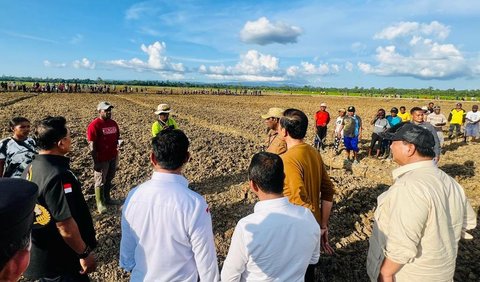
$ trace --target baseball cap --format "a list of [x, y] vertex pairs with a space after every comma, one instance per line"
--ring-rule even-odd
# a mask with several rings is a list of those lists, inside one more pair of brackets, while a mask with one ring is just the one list
[[320, 104], [321, 107], [327, 107], [327, 104], [323, 102], [323, 103]]
[[348, 112], [355, 112], [355, 107], [353, 106], [349, 106], [347, 109]]
[[171, 109], [169, 105], [167, 104], [159, 104], [157, 107], [157, 111], [156, 109], [155, 114], [160, 115], [158, 114], [166, 113], [170, 113]]
[[110, 108], [113, 108], [113, 104], [112, 106], [109, 102], [103, 101], [101, 102], [97, 105], [97, 109], [98, 111], [102, 110], [106, 110]]
[[394, 107], [392, 107], [390, 112], [393, 112], [398, 113], [399, 112], [398, 108]]
[[34, 183], [23, 179], [13, 178], [0, 178], [0, 193], [3, 195], [0, 198], [0, 224], [3, 228], [0, 228], [0, 246], [4, 246], [10, 244], [14, 240], [22, 237], [28, 234], [32, 228], [34, 221], [34, 210], [36, 202], [38, 190], [38, 186]]
[[270, 108], [266, 114], [261, 115], [262, 119], [266, 119], [271, 117], [280, 118], [284, 115], [283, 114], [284, 110], [281, 108]]
[[402, 140], [413, 144], [420, 147], [427, 148], [433, 148], [435, 144], [434, 137], [431, 132], [426, 129], [422, 127], [409, 122], [404, 122], [406, 123], [401, 123], [391, 128], [385, 132], [380, 134], [381, 137], [387, 140], [396, 141]]

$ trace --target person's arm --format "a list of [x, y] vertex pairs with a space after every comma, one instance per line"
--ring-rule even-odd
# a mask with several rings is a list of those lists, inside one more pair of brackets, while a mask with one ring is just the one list
[[359, 136], [359, 141], [360, 141], [362, 137], [363, 127], [363, 123], [361, 118], [358, 118], [359, 124], [359, 134], [358, 138]]
[[282, 158], [284, 165], [285, 178], [284, 183], [284, 188], [283, 192], [284, 196], [288, 198], [290, 202], [304, 207], [310, 210], [314, 210], [313, 209], [312, 203], [308, 202], [308, 203], [304, 201], [308, 198], [305, 193], [305, 187], [301, 172], [297, 166], [290, 161]]
[[329, 244], [328, 234], [329, 220], [333, 203], [333, 197], [335, 193], [333, 184], [328, 175], [324, 165], [322, 163], [321, 170], [322, 168], [321, 175], [321, 185], [320, 189], [321, 195], [321, 220], [320, 224], [321, 230], [321, 245], [323, 250], [328, 254], [333, 254], [334, 252], [333, 248]]
[[452, 118], [452, 114], [450, 111], [448, 118], [447, 117], [448, 122], [451, 122]]
[[[86, 251], [89, 246], [84, 242], [81, 236], [80, 232], [76, 223], [74, 219], [71, 217], [63, 221], [56, 222], [56, 226], [60, 234], [67, 245], [76, 253], [80, 255]], [[91, 249], [90, 252], [86, 258], [79, 259], [82, 269], [81, 274], [84, 274], [92, 272], [96, 269], [96, 263], [93, 251]]]
[[191, 230], [191, 234], [189, 234], [191, 244], [197, 269], [199, 275], [200, 281], [219, 281], [219, 274], [213, 234], [211, 216], [206, 202], [202, 199], [203, 203], [199, 204], [193, 215]]
[[248, 260], [247, 255], [245, 249], [246, 245], [244, 241], [243, 234], [243, 229], [241, 228], [239, 223], [235, 229], [231, 240], [230, 247], [221, 272], [221, 281], [224, 282], [230, 281], [228, 282], [240, 281], [243, 272], [245, 271]]
[[473, 239], [473, 236], [466, 232], [467, 231], [472, 229], [476, 227], [477, 223], [477, 215], [475, 211], [473, 209], [468, 200], [467, 198], [466, 201], [466, 211], [464, 215], [464, 218], [462, 228], [462, 238], [467, 239]]
[[387, 258], [385, 258], [380, 269], [380, 272], [378, 280], [380, 282], [393, 282], [395, 281], [394, 276], [403, 266], [403, 264], [399, 264], [394, 262]]

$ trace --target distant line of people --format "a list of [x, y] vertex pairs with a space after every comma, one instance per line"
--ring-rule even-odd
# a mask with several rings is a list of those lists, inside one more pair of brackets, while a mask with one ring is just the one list
[[[320, 152], [305, 142], [309, 118], [301, 110], [272, 108], [262, 116], [269, 130], [265, 151], [253, 155], [248, 171], [249, 188], [259, 199], [252, 213], [239, 221], [233, 234], [228, 254], [221, 272], [218, 268], [212, 225], [211, 211], [203, 197], [188, 188], [188, 181], [183, 175], [184, 166], [190, 160], [189, 139], [176, 125], [168, 124], [171, 107], [167, 104], [159, 104], [155, 113], [159, 117], [152, 126], [150, 162], [153, 169], [153, 177], [130, 191], [122, 209], [120, 253], [120, 266], [130, 273], [132, 281], [158, 280], [167, 281], [263, 281], [267, 280], [294, 281], [314, 281], [321, 249], [327, 254], [335, 253], [329, 242], [329, 222], [335, 191]], [[380, 109], [371, 124], [378, 128], [375, 145], [388, 140], [393, 160], [401, 166], [393, 171], [394, 184], [379, 197], [367, 261], [367, 271], [372, 281], [452, 280], [454, 272], [459, 238], [471, 238], [467, 231], [476, 226], [476, 216], [461, 187], [455, 180], [440, 170], [432, 160], [437, 160], [438, 138], [435, 128], [424, 120], [424, 110], [415, 106], [411, 111], [412, 122], [400, 122], [393, 108], [389, 119]], [[17, 242], [14, 246], [1, 243], [0, 262], [0, 279], [14, 281], [26, 268], [25, 277], [42, 281], [89, 281], [88, 274], [96, 269], [97, 264], [94, 252], [97, 244], [92, 218], [82, 193], [81, 184], [70, 168], [66, 154], [72, 149], [70, 131], [64, 117], [46, 117], [35, 126], [35, 157], [15, 167], [28, 182], [6, 178], [0, 179], [7, 198], [0, 197], [0, 225], [13, 227], [0, 231], [0, 242]], [[112, 118], [113, 104], [102, 102], [97, 105], [98, 117], [88, 125], [87, 136], [93, 159], [97, 211], [103, 213], [107, 204], [121, 204], [110, 199], [112, 182], [118, 163], [118, 150], [121, 143], [119, 126]], [[340, 108], [335, 137], [342, 137], [349, 157], [353, 150], [353, 162], [358, 162], [358, 143], [362, 133], [362, 121], [353, 105], [345, 110]], [[19, 147], [18, 140], [28, 140], [29, 120], [17, 119], [9, 124], [14, 136], [0, 143]], [[26, 266], [27, 245], [12, 238], [28, 238], [32, 235], [30, 266]], [[21, 156], [31, 156], [21, 143]], [[12, 195], [13, 186], [19, 187], [19, 194]], [[4, 162], [3, 174], [11, 163]], [[34, 229], [28, 219], [33, 217]]]

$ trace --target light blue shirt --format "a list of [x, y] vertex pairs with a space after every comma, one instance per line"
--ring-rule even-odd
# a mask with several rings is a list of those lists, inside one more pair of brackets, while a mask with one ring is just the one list
[[188, 188], [188, 182], [183, 176], [175, 174], [154, 172], [151, 179], [130, 191], [122, 210], [121, 228], [122, 232], [120, 247], [120, 266], [131, 273], [131, 281], [186, 281], [197, 282], [199, 277], [201, 281], [219, 281], [219, 275], [216, 254], [213, 237], [211, 218], [208, 206], [203, 197]]

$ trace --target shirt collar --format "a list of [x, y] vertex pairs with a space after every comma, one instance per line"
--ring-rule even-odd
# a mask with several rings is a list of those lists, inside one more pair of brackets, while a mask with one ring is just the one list
[[152, 177], [153, 180], [159, 180], [165, 182], [179, 182], [181, 185], [188, 186], [188, 180], [182, 175], [171, 173], [163, 173], [154, 171]]
[[411, 171], [414, 170], [421, 168], [435, 167], [433, 160], [427, 160], [425, 161], [421, 161], [401, 166], [402, 167], [397, 168], [392, 171], [392, 175], [394, 180]]
[[268, 200], [263, 200], [256, 203], [254, 208], [254, 212], [261, 212], [259, 211], [269, 210], [287, 205], [289, 203], [287, 197], [283, 197], [281, 198], [274, 199]]

